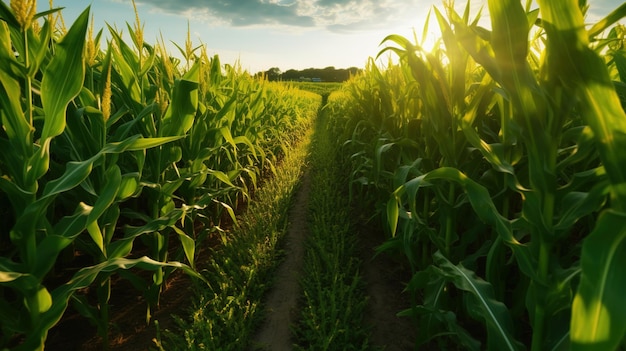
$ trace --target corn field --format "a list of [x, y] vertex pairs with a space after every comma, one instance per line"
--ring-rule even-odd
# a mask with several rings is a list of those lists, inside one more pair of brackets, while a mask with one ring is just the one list
[[432, 10], [428, 21], [436, 21], [442, 34], [433, 50], [423, 50], [429, 23], [412, 40], [393, 34], [384, 39], [381, 54], [399, 58], [382, 69], [371, 60], [364, 74], [353, 78], [341, 91], [330, 95], [327, 108], [334, 116], [329, 127], [336, 135], [350, 173], [351, 197], [361, 203], [370, 203], [388, 237], [378, 250], [403, 257], [413, 276], [407, 285], [413, 306], [400, 314], [417, 322], [418, 346], [430, 349], [499, 350], [626, 350], [626, 276], [623, 270], [626, 265], [626, 28], [617, 22], [626, 15], [624, 4], [591, 26], [585, 22], [586, 0], [539, 1], [536, 9], [532, 1], [490, 0], [487, 5], [492, 29], [484, 29], [479, 22], [481, 14], [471, 15], [469, 3], [460, 13], [450, 2]]
[[[122, 31], [112, 27], [95, 33], [88, 8], [65, 30], [57, 8], [37, 13], [35, 1], [11, 1], [10, 5], [0, 2], [0, 205], [0, 349], [43, 350], [48, 331], [60, 320], [69, 305], [94, 322], [103, 338], [107, 337], [112, 275], [117, 275], [131, 282], [148, 300], [146, 319], [157, 306], [164, 282], [174, 269], [181, 269], [200, 280], [205, 280], [195, 269], [196, 252], [208, 237], [216, 233], [225, 219], [234, 218], [237, 205], [247, 202], [262, 176], [274, 172], [276, 163], [308, 127], [321, 101], [318, 95], [255, 79], [235, 66], [221, 64], [218, 57], [208, 57], [203, 46], [194, 48], [189, 39], [181, 49], [182, 60], [167, 53], [163, 38], [154, 46], [145, 41], [139, 18], [125, 29], [132, 41], [124, 42]], [[152, 271], [147, 280], [139, 271]]]
[[[36, 1], [0, 2], [0, 283], [0, 350], [43, 350], [50, 331], [71, 307], [94, 324], [105, 343], [108, 338], [113, 277], [127, 280], [146, 298], [146, 322], [158, 307], [165, 283], [174, 270], [184, 270], [198, 284], [211, 284], [212, 278], [197, 272], [198, 252], [213, 238], [224, 238], [223, 223], [237, 223], [236, 210], [249, 201], [264, 177], [276, 172], [277, 163], [310, 128], [322, 101], [326, 102], [325, 120], [343, 160], [334, 166], [348, 168], [351, 200], [370, 206], [372, 219], [386, 236], [378, 251], [400, 257], [412, 275], [406, 286], [412, 306], [398, 314], [416, 322], [417, 348], [480, 350], [626, 350], [626, 169], [626, 27], [619, 22], [626, 14], [626, 3], [595, 23], [586, 23], [586, 0], [542, 0], [534, 1], [488, 0], [490, 30], [481, 26], [482, 13], [472, 14], [469, 2], [462, 12], [449, 2], [432, 10], [422, 32], [411, 39], [392, 34], [384, 39], [381, 54], [397, 58], [382, 68], [372, 58], [365, 70], [333, 93], [317, 85], [318, 94], [251, 77], [236, 65], [225, 65], [202, 46], [194, 47], [189, 37], [176, 57], [168, 52], [163, 37], [154, 45], [145, 40], [140, 16], [125, 28], [94, 29], [89, 7], [66, 29], [59, 8], [37, 12]], [[437, 23], [442, 34], [433, 50], [424, 50], [430, 20]]]

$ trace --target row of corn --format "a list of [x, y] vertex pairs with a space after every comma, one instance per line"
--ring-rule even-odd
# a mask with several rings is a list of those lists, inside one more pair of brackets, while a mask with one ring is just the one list
[[430, 24], [412, 40], [392, 34], [383, 41], [389, 46], [382, 51], [399, 59], [382, 70], [371, 62], [363, 75], [353, 78], [342, 91], [329, 96], [329, 107], [335, 116], [332, 128], [351, 168], [351, 196], [363, 202], [372, 201], [388, 239], [380, 247], [380, 251], [402, 255], [413, 276], [407, 285], [413, 307], [400, 313], [417, 321], [418, 345], [435, 349], [502, 350], [613, 350], [626, 348], [626, 273], [626, 113], [626, 30], [618, 21], [626, 15], [626, 5], [622, 5], [606, 17], [590, 25], [585, 22], [586, 2], [576, 0], [536, 1], [502, 0], [489, 0], [488, 7], [491, 29], [481, 27], [480, 14], [472, 16], [470, 3], [462, 9], [447, 2], [441, 11], [435, 7], [428, 18], [437, 22], [442, 34], [432, 52], [422, 49]]
[[[189, 39], [180, 49], [183, 59], [174, 58], [166, 51], [163, 39], [154, 46], [144, 40], [142, 22], [126, 26], [132, 42], [122, 40], [122, 31], [112, 27], [94, 33], [87, 8], [67, 30], [57, 9], [36, 13], [36, 1], [13, 1], [0, 4], [0, 222], [0, 349], [42, 350], [48, 333], [70, 305], [94, 322], [105, 341], [107, 336], [112, 275], [118, 274], [138, 288], [148, 301], [147, 319], [158, 304], [164, 281], [175, 268], [203, 279], [195, 270], [196, 252], [209, 236], [216, 235], [224, 218], [233, 217], [237, 204], [248, 201], [261, 176], [271, 173], [278, 159], [310, 124], [308, 110], [317, 108], [319, 96], [253, 79], [236, 67], [221, 64], [217, 56], [208, 57], [203, 47], [193, 48]], [[152, 276], [139, 273], [149, 270]]]

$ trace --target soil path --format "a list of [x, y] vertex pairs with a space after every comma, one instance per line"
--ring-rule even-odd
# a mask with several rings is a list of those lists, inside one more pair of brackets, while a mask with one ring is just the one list
[[307, 171], [303, 177], [302, 182], [296, 194], [288, 214], [289, 222], [284, 246], [285, 256], [284, 260], [279, 266], [273, 276], [273, 286], [267, 295], [265, 305], [266, 319], [251, 343], [255, 350], [259, 349], [277, 351], [292, 350], [291, 332], [290, 326], [297, 318], [297, 303], [301, 292], [299, 281], [304, 258], [305, 242], [308, 230], [308, 221], [307, 217], [310, 188], [310, 177]]

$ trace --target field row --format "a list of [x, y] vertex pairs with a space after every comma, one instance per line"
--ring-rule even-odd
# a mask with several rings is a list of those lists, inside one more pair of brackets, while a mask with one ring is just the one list
[[[132, 42], [125, 42], [120, 31], [109, 26], [106, 43], [102, 32], [89, 27], [89, 9], [85, 10], [66, 31], [57, 26], [57, 12], [29, 13], [24, 7], [10, 7], [0, 1], [0, 114], [3, 123], [0, 132], [0, 214], [3, 222], [0, 233], [0, 347], [21, 350], [42, 349], [48, 333], [70, 305], [96, 324], [101, 335], [107, 341], [112, 276], [118, 274], [139, 290], [147, 300], [147, 320], [158, 305], [163, 284], [175, 268], [207, 282], [195, 269], [197, 252], [212, 237], [223, 235], [222, 223], [235, 221], [235, 208], [247, 202], [263, 177], [273, 173], [281, 157], [308, 129], [319, 108], [321, 96], [285, 86], [254, 79], [236, 67], [221, 64], [218, 57], [208, 57], [204, 47], [193, 48], [189, 40], [181, 50], [182, 62], [166, 52], [163, 42], [152, 45], [144, 41], [140, 20], [127, 28]], [[153, 272], [146, 276], [140, 270]]]
[[418, 346], [436, 349], [497, 350], [613, 350], [626, 348], [626, 306], [623, 299], [626, 283], [623, 267], [626, 262], [626, 113], [626, 29], [616, 22], [626, 15], [624, 4], [603, 19], [586, 27], [584, 1], [539, 1], [536, 9], [532, 1], [488, 0], [491, 31], [479, 26], [480, 15], [472, 18], [470, 2], [461, 14], [449, 3], [431, 13], [430, 19], [438, 24], [442, 34], [432, 52], [421, 47], [428, 33], [428, 23], [414, 41], [397, 35], [387, 36], [382, 54], [389, 53], [400, 59], [383, 70], [371, 62], [364, 73], [330, 96], [327, 108], [332, 111], [331, 126], [349, 168], [352, 201], [372, 204], [371, 215], [387, 235], [379, 251], [404, 257], [404, 264], [413, 274], [406, 288], [414, 304], [400, 314], [417, 320]]
[[[163, 41], [153, 45], [144, 41], [140, 19], [127, 26], [129, 42], [116, 27], [95, 32], [86, 9], [65, 31], [55, 10], [34, 14], [25, 7], [0, 2], [0, 219], [0, 349], [43, 350], [49, 332], [70, 307], [95, 324], [108, 347], [113, 277], [123, 278], [141, 293], [147, 302], [146, 322], [151, 320], [167, 280], [176, 269], [193, 276], [199, 300], [188, 318], [179, 318], [180, 333], [167, 334], [159, 347], [238, 349], [248, 346], [268, 274], [275, 264], [286, 213], [307, 149], [293, 146], [307, 140], [322, 103], [325, 116], [316, 133], [337, 142], [333, 145], [315, 142], [311, 234], [304, 266], [302, 319], [295, 329], [301, 348], [336, 349], [371, 347], [360, 320], [365, 305], [350, 218], [368, 218], [385, 233], [378, 251], [394, 256], [411, 275], [405, 287], [413, 306], [398, 314], [416, 321], [417, 346], [431, 349], [550, 350], [626, 350], [626, 308], [622, 293], [626, 288], [626, 152], [626, 28], [617, 22], [626, 15], [626, 4], [594, 24], [585, 26], [585, 0], [541, 1], [489, 0], [490, 31], [480, 26], [480, 15], [472, 17], [470, 3], [461, 14], [449, 3], [431, 13], [443, 33], [432, 51], [423, 50], [429, 26], [413, 41], [397, 35], [387, 36], [384, 50], [400, 60], [383, 69], [372, 59], [366, 69], [327, 98], [286, 85], [256, 79], [187, 42], [180, 47], [181, 61], [167, 52]], [[348, 199], [369, 211], [355, 216], [337, 183], [344, 171], [349, 175]], [[274, 174], [281, 191], [264, 191], [259, 185]], [[199, 251], [208, 249], [212, 254], [199, 271]], [[235, 213], [247, 205], [251, 213], [240, 222]], [[322, 84], [301, 84], [304, 89], [323, 89]], [[290, 171], [276, 171], [282, 161]]]

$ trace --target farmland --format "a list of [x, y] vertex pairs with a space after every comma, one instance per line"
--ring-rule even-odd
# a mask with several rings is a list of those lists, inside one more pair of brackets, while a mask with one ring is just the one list
[[[145, 41], [140, 15], [122, 31], [116, 28], [94, 29], [89, 7], [66, 29], [57, 10], [36, 13], [32, 1], [0, 2], [0, 219], [0, 349], [18, 350], [84, 348], [92, 340], [97, 349], [236, 350], [273, 347], [255, 336], [275, 307], [265, 298], [280, 275], [281, 261], [296, 266], [286, 344], [302, 350], [388, 349], [539, 350], [625, 350], [626, 232], [626, 28], [617, 22], [626, 15], [624, 4], [603, 19], [585, 27], [585, 5], [576, 0], [525, 2], [501, 0], [489, 2], [490, 31], [479, 25], [481, 15], [444, 4], [429, 14], [442, 33], [434, 50], [422, 49], [429, 25], [412, 39], [390, 33], [380, 54], [398, 59], [381, 68], [372, 58], [364, 71], [342, 84], [270, 82], [253, 76], [186, 40], [176, 56], [166, 51], [165, 38], [154, 44]], [[148, 336], [145, 344], [131, 345], [122, 341], [135, 326], [120, 327], [122, 310], [141, 304], [139, 316]], [[89, 323], [94, 338], [70, 344], [64, 322], [70, 318]], [[304, 232], [295, 264], [290, 255], [293, 229]], [[159, 312], [176, 294], [185, 298], [167, 317]], [[380, 282], [384, 291], [370, 288]]]
[[422, 50], [419, 43], [391, 34], [384, 41], [401, 62], [382, 70], [371, 63], [366, 72], [329, 97], [329, 107], [337, 117], [333, 128], [350, 168], [351, 192], [361, 202], [369, 202], [378, 214], [373, 222], [384, 227], [388, 239], [378, 250], [403, 256], [413, 275], [406, 287], [414, 304], [400, 314], [417, 320], [418, 343], [421, 347], [506, 350], [623, 349], [626, 324], [622, 294], [626, 277], [620, 272], [625, 248], [623, 202], [625, 102], [623, 91], [625, 75], [624, 26], [613, 27], [605, 40], [598, 35], [626, 12], [625, 5], [585, 31], [583, 15], [576, 1], [539, 1], [540, 11], [513, 1], [489, 1], [492, 32], [477, 28], [478, 19], [470, 16], [469, 6], [460, 14], [448, 5], [443, 13], [436, 9], [431, 16], [443, 33], [438, 47], [430, 52]]

